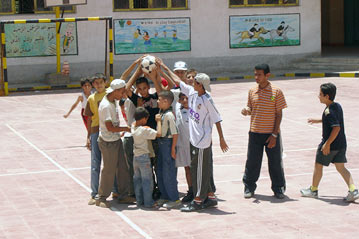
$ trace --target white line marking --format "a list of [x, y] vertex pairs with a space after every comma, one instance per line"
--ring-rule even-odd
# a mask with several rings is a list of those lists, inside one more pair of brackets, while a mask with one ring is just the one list
[[[41, 154], [52, 163], [57, 167], [64, 173], [72, 179], [83, 188], [87, 191], [91, 193], [91, 189], [84, 184], [78, 179], [70, 173], [70, 172], [55, 161], [49, 156], [28, 140], [22, 135], [10, 126], [11, 125], [6, 124], [7, 127], [18, 136], [21, 138], [32, 147]], [[121, 212], [115, 212], [117, 215], [121, 217], [124, 221], [145, 238], [150, 239], [151, 237], [140, 228]]]
[[[238, 182], [242, 182], [242, 179], [232, 179], [234, 180], [229, 180], [215, 181], [215, 184], [220, 183], [225, 183]], [[304, 176], [311, 175], [314, 173], [312, 172], [308, 173], [294, 174], [289, 175], [285, 175], [285, 177], [293, 177]], [[335, 170], [331, 171], [326, 171], [325, 174], [328, 174], [339, 173]], [[261, 180], [270, 179], [270, 178], [271, 177], [267, 176], [262, 177], [262, 176], [257, 180]], [[359, 168], [355, 169], [350, 169], [350, 172], [355, 171], [359, 171]], [[181, 187], [184, 186], [189, 186], [186, 184], [179, 184], [177, 185]], [[239, 166], [238, 164], [237, 166]]]
[[[37, 174], [48, 173], [57, 172], [61, 172], [61, 170], [45, 170], [43, 171], [34, 171], [14, 173], [2, 174], [0, 174], [0, 177], [9, 176], [26, 175]], [[80, 168], [69, 168], [66, 170], [70, 171], [74, 171], [85, 170], [90, 169], [90, 167], [84, 167]]]

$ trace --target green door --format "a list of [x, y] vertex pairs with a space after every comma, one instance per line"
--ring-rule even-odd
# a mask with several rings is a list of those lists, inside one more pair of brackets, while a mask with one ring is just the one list
[[359, 45], [359, 1], [357, 0], [345, 0], [344, 3], [344, 27], [345, 41], [345, 45], [352, 46]]

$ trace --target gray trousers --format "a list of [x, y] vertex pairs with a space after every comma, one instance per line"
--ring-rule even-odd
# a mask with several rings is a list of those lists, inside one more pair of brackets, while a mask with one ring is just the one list
[[191, 160], [191, 166], [190, 168], [193, 187], [193, 192], [195, 197], [199, 197], [203, 201], [208, 197], [208, 193], [212, 193], [215, 191], [213, 179], [213, 165], [212, 150], [211, 146], [205, 149], [201, 149], [197, 148], [190, 144]]
[[124, 149], [128, 166], [129, 166], [130, 181], [130, 185], [129, 194], [132, 195], [134, 194], [134, 190], [133, 177], [134, 173], [133, 162], [134, 157], [133, 148], [134, 141], [132, 136], [130, 137], [124, 137], [123, 142]]
[[129, 193], [130, 181], [129, 167], [128, 166], [125, 158], [123, 146], [121, 139], [113, 142], [107, 142], [103, 140], [99, 136], [98, 141], [99, 147], [101, 151], [103, 160], [103, 168], [101, 172], [100, 179], [100, 184], [98, 194], [99, 199], [103, 201], [110, 196], [115, 178], [117, 176], [119, 198], [127, 197]]

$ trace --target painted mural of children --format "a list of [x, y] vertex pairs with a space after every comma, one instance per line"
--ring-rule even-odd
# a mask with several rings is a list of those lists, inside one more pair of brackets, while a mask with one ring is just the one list
[[69, 47], [72, 41], [74, 41], [73, 31], [74, 29], [74, 25], [72, 24], [68, 24], [66, 28], [65, 36], [64, 34], [63, 37], [63, 53], [67, 53], [69, 51]]
[[144, 34], [143, 39], [145, 40], [144, 45], [147, 46], [151, 46], [152, 45], [149, 34], [147, 31], [144, 31], [145, 36]]
[[172, 39], [173, 39], [173, 43], [177, 43], [176, 42], [178, 38], [177, 37], [177, 30], [175, 30], [177, 29], [173, 30]]

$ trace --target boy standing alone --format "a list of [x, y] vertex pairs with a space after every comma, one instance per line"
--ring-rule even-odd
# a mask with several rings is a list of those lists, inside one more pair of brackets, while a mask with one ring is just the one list
[[348, 194], [344, 199], [348, 202], [353, 202], [359, 198], [359, 193], [354, 184], [350, 172], [345, 168], [344, 164], [347, 162], [346, 157], [346, 151], [347, 145], [344, 127], [343, 111], [341, 105], [334, 101], [336, 94], [336, 86], [331, 83], [325, 83], [320, 86], [320, 91], [319, 98], [320, 102], [326, 105], [326, 107], [322, 115], [322, 119], [308, 119], [308, 123], [322, 123], [323, 132], [322, 133], [322, 140], [318, 147], [316, 155], [316, 159], [312, 182], [312, 186], [307, 189], [302, 189], [300, 192], [303, 197], [311, 197], [318, 198], [318, 188], [321, 178], [322, 178], [323, 166], [329, 166], [330, 162], [334, 164], [337, 170], [341, 175], [348, 186], [349, 190]]
[[257, 86], [249, 90], [247, 108], [242, 109], [242, 115], [251, 115], [248, 147], [247, 158], [243, 180], [245, 186], [244, 193], [245, 198], [252, 198], [257, 187], [256, 183], [259, 177], [261, 168], [264, 147], [268, 158], [268, 165], [272, 186], [271, 188], [276, 198], [281, 199], [285, 197], [284, 193], [286, 185], [282, 163], [282, 148], [280, 136], [280, 125], [282, 118], [282, 109], [287, 107], [285, 99], [281, 89], [271, 84], [268, 80], [271, 71], [266, 63], [255, 66], [255, 78]]

